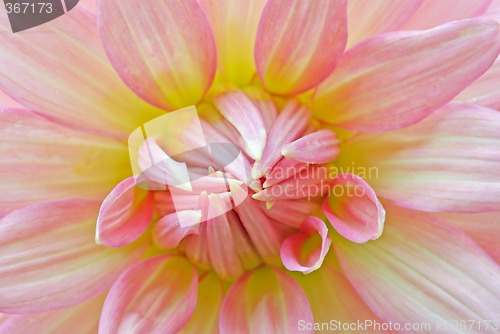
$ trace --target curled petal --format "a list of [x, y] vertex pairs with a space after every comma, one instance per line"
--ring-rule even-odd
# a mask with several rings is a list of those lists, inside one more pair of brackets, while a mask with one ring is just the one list
[[301, 1], [271, 0], [266, 3], [259, 25], [255, 47], [255, 58], [259, 75], [267, 90], [279, 94], [297, 94], [308, 90], [314, 87], [327, 77], [334, 69], [345, 48], [347, 37], [347, 29], [346, 0], [318, 1]]
[[96, 243], [111, 247], [122, 247], [136, 240], [145, 232], [148, 227], [153, 215], [153, 194], [136, 186], [135, 177], [129, 177], [115, 187], [102, 203], [97, 221], [96, 234]]
[[406, 127], [418, 122], [451, 100], [470, 84], [488, 70], [500, 52], [500, 36], [497, 23], [490, 20], [472, 19], [450, 23], [425, 31], [404, 31], [385, 34], [368, 39], [347, 51], [336, 70], [317, 90], [313, 108], [316, 115], [322, 120], [350, 130], [365, 132], [381, 132]]
[[383, 230], [385, 218], [385, 211], [382, 205], [379, 201], [373, 189], [361, 178], [352, 174], [342, 174], [333, 180], [332, 187], [334, 195], [330, 194], [330, 198], [325, 200], [323, 204], [323, 211], [336, 231], [344, 237], [356, 243], [364, 243], [370, 240], [374, 240], [380, 237]]
[[68, 200], [35, 204], [15, 211], [4, 217], [0, 222], [0, 296], [0, 312], [17, 313], [25, 313], [40, 312], [75, 305], [106, 291], [120, 274], [142, 256], [147, 245], [143, 242], [118, 250], [96, 245], [93, 239], [93, 234], [99, 202], [82, 199]]
[[[97, 0], [99, 30], [106, 51], [115, 69], [127, 85], [138, 95], [151, 104], [168, 109], [175, 109], [195, 104], [201, 99], [213, 80], [216, 68], [216, 53], [214, 39], [208, 21], [197, 0], [176, 1], [172, 0], [157, 2], [153, 5], [147, 1], [123, 0], [117, 1]], [[136, 20], [139, 14], [142, 20]]]
[[[222, 307], [220, 321], [220, 334], [245, 333], [299, 333], [297, 324], [301, 320], [307, 323], [313, 323], [313, 318], [310, 306], [306, 296], [300, 286], [290, 277], [281, 270], [270, 267], [262, 267], [241, 277], [231, 288], [227, 294]], [[300, 333], [314, 333], [310, 329]]]
[[112, 287], [106, 298], [102, 312], [99, 327], [99, 333], [106, 334], [129, 333], [147, 334], [152, 333], [175, 333], [186, 324], [195, 309], [198, 286], [198, 276], [195, 270], [187, 260], [179, 256], [168, 255], [151, 258], [135, 265], [122, 274]]
[[308, 274], [320, 268], [331, 244], [331, 239], [328, 235], [328, 229], [322, 220], [314, 216], [310, 216], [304, 220], [300, 228], [300, 232], [287, 238], [283, 243], [281, 247], [281, 258], [285, 267], [289, 270], [294, 271], [299, 271], [305, 274]]

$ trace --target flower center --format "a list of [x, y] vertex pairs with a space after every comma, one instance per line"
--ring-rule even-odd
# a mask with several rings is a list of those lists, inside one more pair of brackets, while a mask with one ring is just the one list
[[[145, 128], [146, 138], [140, 147], [137, 159], [142, 181], [154, 192], [155, 204], [160, 218], [153, 229], [155, 244], [162, 249], [174, 249], [185, 254], [195, 264], [204, 270], [214, 270], [222, 279], [233, 280], [246, 271], [265, 263], [281, 266], [280, 249], [284, 240], [299, 231], [305, 218], [317, 209], [328, 179], [328, 174], [321, 171], [338, 155], [338, 141], [334, 132], [314, 126], [309, 108], [295, 99], [276, 104], [272, 97], [253, 89], [245, 91], [232, 91], [216, 94], [199, 105], [196, 112], [193, 107], [177, 111], [174, 118], [170, 121]], [[310, 249], [299, 257], [299, 262], [309, 263], [315, 251]], [[305, 241], [310, 248], [319, 244]]]

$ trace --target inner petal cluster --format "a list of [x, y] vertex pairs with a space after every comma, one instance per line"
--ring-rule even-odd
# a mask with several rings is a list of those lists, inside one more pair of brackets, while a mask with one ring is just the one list
[[[153, 228], [153, 238], [157, 246], [164, 249], [175, 249], [185, 254], [193, 263], [206, 270], [213, 269], [221, 278], [233, 280], [244, 272], [265, 263], [281, 266], [287, 251], [281, 250], [284, 241], [294, 235], [303, 245], [315, 234], [327, 237], [327, 229], [314, 221], [304, 224], [305, 218], [318, 209], [324, 190], [328, 185], [328, 174], [317, 172], [338, 155], [338, 141], [334, 132], [313, 126], [310, 109], [296, 100], [286, 101], [279, 106], [273, 99], [254, 92], [230, 91], [214, 95], [198, 107], [199, 119], [186, 118], [188, 124], [177, 125], [177, 136], [164, 132], [146, 137], [138, 151], [138, 163], [141, 173], [137, 178], [139, 186], [147, 186], [154, 194], [154, 200], [159, 218]], [[317, 252], [311, 251], [307, 257], [297, 254], [297, 259], [292, 261], [306, 271], [318, 264], [324, 244], [319, 243]]]

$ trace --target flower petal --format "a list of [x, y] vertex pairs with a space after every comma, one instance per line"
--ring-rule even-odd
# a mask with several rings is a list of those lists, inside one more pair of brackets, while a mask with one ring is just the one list
[[136, 187], [136, 182], [134, 177], [129, 177], [115, 187], [102, 203], [97, 221], [96, 234], [96, 243], [111, 247], [121, 247], [131, 243], [137, 239], [146, 231], [153, 216], [153, 193]]
[[449, 213], [435, 214], [440, 218], [455, 226], [466, 233], [480, 245], [482, 249], [486, 251], [489, 255], [499, 263], [500, 263], [500, 248], [498, 242], [498, 237], [500, 234], [500, 211], [491, 211], [493, 212], [488, 212], [468, 214], [451, 214]]
[[332, 184], [333, 194], [323, 202], [323, 211], [329, 221], [338, 233], [349, 240], [358, 243], [364, 243], [379, 238], [383, 231], [385, 216], [385, 210], [370, 185], [360, 177], [353, 174], [342, 174], [335, 178]]
[[111, 139], [73, 130], [54, 123], [32, 112], [15, 109], [0, 110], [0, 183], [2, 187], [0, 198], [0, 218], [11, 211], [36, 202], [63, 199], [73, 197], [101, 198], [122, 178], [127, 176], [124, 173], [129, 165], [126, 146], [116, 141]]
[[500, 36], [497, 23], [489, 20], [475, 19], [455, 22], [426, 31], [398, 32], [385, 34], [369, 39], [347, 51], [337, 69], [317, 90], [313, 108], [316, 115], [322, 120], [350, 130], [366, 132], [388, 131], [408, 126], [421, 120], [454, 98], [457, 94], [487, 71], [500, 52]]
[[106, 298], [99, 326], [99, 333], [113, 334], [118, 333], [175, 333], [186, 324], [195, 308], [196, 304], [198, 285], [198, 277], [196, 271], [184, 257], [168, 255], [151, 258], [135, 265], [121, 275], [111, 289]]
[[433, 0], [425, 0], [418, 10], [408, 22], [407, 21], [403, 28], [404, 30], [425, 29], [431, 28], [439, 25], [453, 21], [476, 17], [486, 12], [493, 0], [477, 0], [473, 1], [465, 0], [441, 0], [437, 1]]
[[[241, 277], [231, 288], [227, 294], [222, 307], [220, 321], [220, 334], [235, 333], [299, 333], [297, 325], [299, 320], [313, 323], [313, 316], [306, 296], [298, 284], [290, 277], [281, 270], [270, 267], [262, 267]], [[314, 333], [312, 331], [300, 332], [301, 333]]]
[[424, 0], [405, 0], [401, 1], [385, 0], [373, 0], [369, 1], [361, 0], [350, 0], [348, 3], [348, 47], [354, 45], [360, 41], [373, 36], [387, 32], [399, 30], [413, 15], [419, 8]]
[[[467, 333], [454, 326], [453, 321], [466, 319], [478, 323], [489, 320], [497, 321], [500, 304], [500, 268], [464, 233], [440, 220], [429, 215], [391, 206], [388, 210], [388, 222], [383, 235], [378, 241], [360, 245], [355, 245], [339, 239], [334, 244], [339, 261], [349, 281], [367, 304], [382, 320], [403, 323], [428, 323], [435, 329], [427, 331], [437, 332], [436, 327], [439, 323], [451, 333]], [[415, 330], [407, 333], [421, 333]]]
[[257, 179], [270, 172], [271, 168], [282, 158], [281, 150], [283, 146], [292, 142], [299, 138], [306, 130], [310, 124], [311, 116], [310, 110], [297, 102], [292, 100], [284, 107], [270, 131], [267, 137], [267, 142], [263, 154], [263, 158], [254, 164], [252, 172], [252, 176]]
[[285, 158], [292, 159], [307, 163], [318, 164], [325, 163], [333, 161], [339, 152], [338, 141], [334, 132], [327, 129], [323, 129], [304, 136], [290, 143], [283, 146], [281, 152]]
[[[325, 263], [319, 270], [307, 275], [295, 275], [294, 278], [304, 290], [311, 305], [314, 316], [315, 323], [328, 323], [333, 326], [328, 328], [333, 331], [335, 329], [341, 331], [343, 324], [349, 324], [361, 322], [362, 324], [375, 322], [382, 323], [378, 318], [368, 307], [357, 293], [343, 274], [330, 265]], [[386, 333], [389, 331], [370, 331], [368, 327], [360, 332], [373, 333]], [[298, 323], [299, 329], [306, 328], [311, 325], [303, 321]]]
[[[14, 34], [8, 33], [0, 33], [0, 44], [2, 48], [0, 55], [0, 89], [28, 108], [40, 112], [65, 124], [77, 128], [87, 129], [97, 132], [122, 137], [127, 136], [136, 126], [155, 116], [159, 115], [161, 111], [150, 106], [138, 98], [127, 88], [116, 74], [106, 58], [97, 32], [95, 15], [82, 7], [78, 6], [62, 17], [24, 32]], [[11, 30], [5, 12], [0, 11], [0, 30]]]
[[331, 244], [331, 239], [328, 235], [328, 229], [322, 220], [314, 216], [310, 216], [304, 220], [300, 228], [300, 232], [285, 239], [281, 247], [281, 258], [285, 267], [291, 271], [299, 271], [305, 274], [308, 274], [320, 268]]
[[[130, 0], [98, 0], [98, 25], [105, 49], [115, 69], [127, 85], [139, 96], [153, 105], [168, 109], [176, 109], [198, 103], [211, 84], [216, 70], [216, 56], [215, 43], [208, 21], [197, 0], [176, 1], [170, 0], [158, 2], [153, 5], [149, 2]], [[141, 19], [137, 20], [138, 14]]]
[[363, 170], [375, 167], [377, 175], [368, 181], [380, 197], [388, 199], [401, 206], [418, 210], [437, 212], [477, 212], [498, 210], [500, 199], [500, 112], [473, 105], [451, 104], [442, 108], [423, 121], [406, 129], [384, 134], [367, 134], [359, 136], [347, 144], [337, 160], [340, 166], [351, 166], [355, 160], [357, 166]]
[[236, 91], [217, 96], [214, 102], [221, 113], [238, 131], [242, 137], [244, 150], [253, 160], [260, 160], [266, 144], [267, 135], [262, 116], [258, 109], [246, 95], [239, 91]]
[[16, 314], [9, 316], [9, 319], [3, 324], [0, 323], [0, 332], [3, 334], [18, 334], [29, 333], [46, 334], [63, 333], [86, 334], [94, 334], [98, 331], [98, 326], [101, 310], [104, 300], [104, 296], [99, 296], [83, 303], [67, 308], [47, 312], [32, 314]]
[[119, 251], [96, 245], [93, 236], [99, 202], [80, 199], [35, 204], [15, 211], [4, 217], [0, 222], [0, 305], [0, 312], [16, 313], [39, 312], [73, 305], [82, 302], [103, 292], [108, 289], [120, 273], [138, 260], [145, 250], [144, 243], [132, 245]]
[[213, 273], [208, 273], [199, 283], [196, 307], [193, 314], [187, 323], [178, 333], [183, 334], [218, 333], [219, 327], [219, 316], [222, 303], [224, 296], [224, 289], [222, 281]]
[[475, 81], [463, 91], [455, 98], [456, 101], [481, 105], [487, 107], [498, 110], [500, 110], [500, 91], [498, 88], [500, 85], [500, 58], [498, 58], [489, 70], [477, 80]]
[[253, 51], [259, 21], [266, 0], [256, 0], [252, 1], [240, 0], [198, 0], [206, 13], [212, 27], [217, 47], [217, 51], [219, 67], [222, 76], [229, 82], [239, 85], [243, 85], [248, 84], [255, 74], [256, 70], [254, 62]]
[[[202, 217], [201, 210], [184, 210], [171, 213], [161, 218], [155, 225], [153, 229], [153, 238], [156, 245], [161, 248], [170, 249], [176, 248], [183, 239], [189, 235], [199, 233], [198, 228]], [[188, 222], [190, 226], [181, 227], [180, 220]]]
[[334, 69], [344, 50], [347, 38], [347, 16], [346, 9], [347, 5], [345, 0], [317, 1], [304, 1], [268, 0], [265, 7], [259, 24], [255, 46], [255, 58], [259, 75], [267, 90], [273, 93], [293, 95], [306, 91], [314, 87], [326, 78]]
[[280, 241], [280, 236], [267, 216], [262, 211], [255, 200], [249, 197], [234, 209], [238, 215], [244, 228], [248, 234], [261, 258], [267, 263], [276, 264], [280, 263], [279, 257]]

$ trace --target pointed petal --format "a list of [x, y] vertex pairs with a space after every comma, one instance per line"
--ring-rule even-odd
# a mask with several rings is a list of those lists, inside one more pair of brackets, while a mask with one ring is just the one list
[[333, 194], [323, 202], [323, 211], [329, 221], [338, 233], [349, 240], [358, 243], [364, 243], [379, 238], [383, 230], [385, 218], [385, 210], [370, 185], [360, 177], [352, 174], [342, 174], [334, 179], [332, 184]]
[[301, 224], [300, 232], [285, 239], [281, 247], [281, 258], [285, 267], [291, 271], [297, 271], [308, 274], [320, 268], [331, 244], [331, 239], [328, 235], [328, 229], [322, 220], [314, 216], [310, 216]]
[[[184, 211], [178, 211], [167, 215], [161, 218], [154, 226], [152, 233], [154, 242], [158, 247], [168, 249], [175, 249], [183, 239], [190, 235], [199, 233], [199, 224], [201, 221], [202, 215], [200, 210], [186, 210]], [[190, 223], [189, 226], [181, 227], [179, 223], [182, 220]]]
[[269, 132], [266, 145], [264, 151], [262, 160], [256, 161], [253, 167], [252, 176], [257, 179], [270, 172], [272, 167], [282, 158], [281, 150], [283, 145], [285, 145], [299, 138], [306, 130], [310, 124], [311, 116], [310, 110], [297, 102], [292, 100], [282, 110], [273, 126]]
[[455, 98], [455, 101], [476, 104], [498, 110], [500, 110], [500, 90], [496, 88], [500, 86], [500, 58], [498, 58], [489, 70], [477, 80], [475, 81], [463, 91]]
[[135, 177], [129, 177], [115, 187], [102, 203], [97, 221], [96, 234], [96, 243], [111, 247], [122, 247], [135, 241], [146, 231], [153, 216], [153, 194], [147, 190], [143, 190], [136, 186]]
[[[319, 270], [307, 275], [295, 275], [294, 278], [304, 290], [311, 305], [314, 317], [316, 323], [328, 323], [333, 325], [330, 328], [338, 330], [342, 329], [342, 324], [360, 323], [373, 324], [374, 322], [383, 323], [368, 307], [354, 289], [344, 275], [330, 265], [325, 263]], [[364, 333], [388, 333], [388, 331], [378, 330], [371, 330], [368, 326], [360, 330]], [[306, 322], [299, 322], [299, 329], [306, 328]]]
[[271, 0], [266, 3], [259, 25], [255, 46], [255, 58], [259, 75], [267, 90], [273, 93], [293, 95], [306, 91], [314, 87], [326, 78], [333, 70], [337, 64], [344, 50], [347, 38], [347, 16], [346, 9], [347, 5], [345, 0], [319, 1], [299, 1]]
[[233, 238], [229, 222], [225, 214], [228, 210], [224, 202], [216, 194], [209, 194], [209, 211], [208, 216], [213, 217], [206, 222], [208, 249], [211, 263], [214, 270], [220, 278], [227, 280], [232, 280], [237, 278], [243, 273], [244, 269], [239, 259], [236, 249], [238, 247]]
[[[178, 1], [169, 0], [151, 4], [143, 1], [125, 0], [116, 1], [98, 0], [98, 17], [99, 31], [106, 51], [114, 67], [125, 83], [139, 96], [153, 105], [168, 109], [175, 109], [195, 104], [200, 100], [211, 84], [216, 70], [216, 55], [215, 44], [211, 30], [205, 14], [196, 0]], [[142, 20], [136, 20], [139, 14]]]
[[244, 150], [253, 160], [260, 160], [265, 146], [267, 136], [262, 116], [257, 108], [246, 95], [240, 91], [236, 91], [217, 96], [214, 101], [214, 103], [222, 114], [238, 131], [242, 137]]
[[[78, 6], [58, 19], [30, 29], [28, 33], [0, 33], [0, 44], [2, 48], [0, 55], [0, 89], [29, 109], [39, 112], [66, 125], [123, 138], [129, 134], [136, 126], [160, 114], [159, 110], [150, 106], [132, 93], [116, 74], [106, 58], [97, 31], [94, 14]], [[1, 32], [11, 30], [4, 10], [0, 12], [0, 28]]]
[[359, 0], [350, 0], [348, 3], [348, 48], [367, 38], [384, 33], [399, 30], [408, 21], [419, 8], [424, 0], [405, 0], [401, 1], [383, 0], [373, 0], [369, 1]]
[[244, 228], [248, 234], [261, 258], [268, 263], [280, 263], [279, 257], [280, 241], [279, 235], [266, 215], [262, 212], [261, 208], [257, 205], [256, 201], [249, 197], [239, 205], [234, 208], [239, 217]]
[[187, 323], [178, 333], [182, 334], [219, 333], [219, 316], [224, 296], [224, 289], [222, 281], [213, 273], [208, 273], [199, 283], [196, 307], [193, 314]]
[[474, 1], [462, 0], [441, 0], [437, 1], [431, 0], [425, 0], [418, 10], [408, 22], [407, 21], [403, 28], [404, 30], [425, 29], [431, 28], [445, 23], [479, 16], [486, 12], [493, 0], [478, 0]]
[[401, 206], [418, 210], [436, 212], [477, 212], [498, 210], [500, 200], [500, 115], [498, 111], [472, 105], [451, 104], [434, 113], [422, 122], [405, 129], [389, 133], [361, 135], [347, 144], [338, 160], [339, 166], [351, 166], [354, 161], [363, 170], [375, 169], [377, 175], [368, 180], [379, 197], [388, 199]]
[[3, 334], [18, 334], [29, 333], [46, 334], [63, 333], [86, 334], [93, 334], [97, 333], [101, 310], [104, 300], [104, 296], [99, 296], [83, 303], [67, 308], [42, 313], [18, 314], [10, 315], [8, 320], [3, 324], [0, 323], [0, 332]]
[[143, 253], [146, 245], [142, 242], [119, 250], [119, 251], [96, 245], [93, 236], [96, 217], [99, 203], [82, 199], [35, 204], [15, 211], [4, 217], [0, 222], [0, 296], [0, 312], [18, 313], [39, 312], [78, 304], [107, 290], [122, 271], [138, 260]]
[[346, 53], [336, 71], [317, 90], [314, 103], [314, 112], [322, 120], [350, 130], [366, 132], [388, 131], [408, 126], [421, 120], [448, 102], [476, 79], [486, 72], [500, 52], [500, 36], [497, 23], [489, 20], [475, 19], [450, 23], [427, 31], [398, 32], [377, 36], [355, 46]]
[[281, 151], [283, 156], [286, 158], [293, 159], [306, 163], [317, 164], [332, 162], [339, 153], [338, 140], [334, 132], [327, 129], [323, 129], [304, 136], [298, 139], [293, 142], [283, 146]]
[[238, 0], [200, 0], [200, 3], [206, 14], [210, 22], [216, 42], [219, 67], [222, 76], [229, 82], [239, 85], [243, 85], [248, 84], [255, 74], [256, 70], [254, 62], [254, 47], [258, 24], [266, 0], [256, 0], [252, 1]]
[[[299, 333], [297, 323], [301, 320], [309, 323], [313, 322], [313, 318], [309, 303], [303, 291], [295, 281], [281, 270], [270, 267], [262, 267], [241, 277], [228, 291], [221, 310], [220, 329], [221, 334], [236, 333]], [[313, 333], [313, 331], [301, 331], [300, 333]]]
[[99, 333], [113, 334], [120, 333], [165, 333], [175, 333], [186, 324], [195, 309], [198, 286], [198, 279], [196, 271], [188, 261], [180, 256], [167, 255], [151, 258], [137, 264], [122, 274], [112, 287], [106, 298], [99, 326]]
[[123, 144], [107, 138], [76, 131], [54, 123], [32, 112], [16, 109], [0, 110], [0, 183], [2, 187], [0, 198], [0, 218], [11, 211], [36, 202], [62, 199], [74, 197], [103, 198], [114, 185], [127, 176], [126, 169], [128, 165], [127, 150]]
[[497, 211], [468, 214], [454, 214], [448, 213], [436, 214], [436, 216], [455, 226], [466, 233], [475, 240], [478, 245], [484, 250], [498, 263], [500, 263], [500, 248], [498, 242], [498, 237], [500, 234], [500, 212]]
[[[361, 245], [355, 245], [339, 239], [334, 244], [339, 261], [349, 281], [367, 304], [381, 320], [403, 323], [430, 323], [435, 329], [438, 323], [454, 333], [467, 333], [453, 325], [454, 319], [466, 319], [478, 323], [490, 319], [498, 319], [498, 310], [500, 306], [500, 268], [464, 233], [442, 221], [425, 214], [390, 206], [388, 210], [388, 222], [383, 235], [379, 240]], [[407, 333], [421, 333], [414, 330]], [[404, 308], [400, 305], [404, 299]]]

